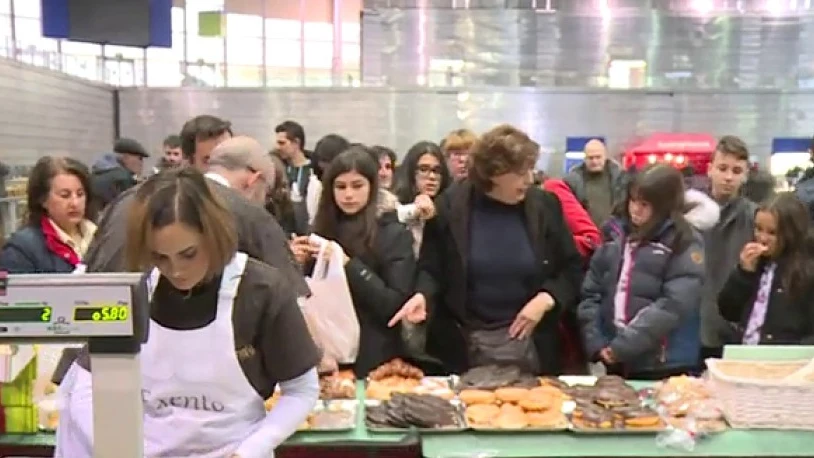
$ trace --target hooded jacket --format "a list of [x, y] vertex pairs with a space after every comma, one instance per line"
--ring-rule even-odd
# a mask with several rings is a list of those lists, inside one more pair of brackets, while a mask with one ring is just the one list
[[[640, 243], [632, 249], [629, 262], [625, 262], [625, 255], [630, 229], [626, 221], [614, 218], [605, 227], [608, 239], [595, 253], [582, 286], [582, 299], [577, 311], [587, 354], [593, 357], [608, 346], [627, 372], [637, 373], [658, 371], [697, 366], [700, 349], [700, 306], [704, 273], [704, 246], [701, 234], [697, 232], [689, 245], [680, 252], [674, 252], [671, 248], [675, 235], [675, 227], [668, 221], [652, 239]], [[696, 206], [684, 216], [695, 228], [701, 230], [715, 224], [717, 204], [699, 193], [692, 192], [687, 198]], [[622, 282], [626, 288], [617, 287]]]

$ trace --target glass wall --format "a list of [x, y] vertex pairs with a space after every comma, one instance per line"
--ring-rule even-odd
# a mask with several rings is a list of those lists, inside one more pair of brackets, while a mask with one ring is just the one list
[[186, 0], [186, 7], [172, 7], [172, 48], [139, 48], [90, 44], [42, 37], [40, 2], [36, 0], [0, 0], [0, 56], [14, 58], [24, 62], [57, 70], [79, 77], [119, 86], [139, 86], [168, 87], [189, 86], [210, 87], [329, 86], [335, 83], [347, 86], [358, 84], [360, 72], [360, 25], [358, 21], [341, 23], [341, 65], [334, 69], [333, 23], [327, 22], [314, 22], [266, 17], [259, 15], [224, 12], [224, 0]]

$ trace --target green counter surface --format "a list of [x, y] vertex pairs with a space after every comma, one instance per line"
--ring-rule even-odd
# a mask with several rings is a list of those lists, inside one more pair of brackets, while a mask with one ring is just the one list
[[[620, 434], [588, 435], [568, 432], [554, 433], [423, 433], [421, 439], [424, 456], [428, 458], [452, 458], [495, 457], [514, 458], [537, 457], [663, 457], [689, 455], [697, 456], [754, 457], [782, 457], [814, 456], [814, 432], [729, 430], [723, 433], [700, 439], [692, 453], [670, 448], [659, 448], [655, 442], [655, 435], [649, 434], [624, 435]], [[296, 434], [285, 443], [295, 445], [337, 443], [373, 446], [377, 443], [395, 444], [405, 439], [410, 434], [381, 434], [368, 432], [364, 425], [362, 402], [360, 402], [356, 428], [352, 431], [332, 433], [324, 432], [302, 432]], [[53, 446], [55, 438], [53, 434], [37, 434], [33, 435], [0, 435], [0, 446]], [[357, 399], [364, 400], [364, 386], [361, 381], [357, 387]]]

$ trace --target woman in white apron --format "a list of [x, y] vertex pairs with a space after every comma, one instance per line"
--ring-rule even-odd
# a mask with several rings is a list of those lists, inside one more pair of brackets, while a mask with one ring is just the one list
[[[320, 358], [297, 305], [294, 291], [277, 271], [237, 251], [237, 239], [231, 215], [210, 192], [203, 176], [189, 168], [151, 177], [138, 192], [138, 202], [129, 218], [127, 260], [134, 270], [152, 269], [146, 285], [151, 302], [149, 339], [141, 351], [145, 457], [267, 458], [306, 418], [318, 398], [318, 381], [315, 367]], [[92, 457], [92, 395], [88, 359], [85, 354], [73, 365], [60, 388], [64, 403], [57, 435], [56, 457], [69, 458]], [[269, 414], [265, 412], [264, 401], [279, 383], [281, 397]]]

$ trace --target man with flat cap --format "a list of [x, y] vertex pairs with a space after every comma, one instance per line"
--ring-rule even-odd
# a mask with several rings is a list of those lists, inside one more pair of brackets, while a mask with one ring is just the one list
[[[252, 257], [279, 269], [297, 289], [299, 294], [304, 296], [310, 293], [304, 278], [291, 253], [287, 236], [275, 218], [262, 206], [269, 186], [273, 184], [274, 168], [266, 150], [255, 140], [248, 137], [232, 137], [230, 123], [205, 114], [192, 119], [185, 124], [181, 133], [183, 154], [190, 160], [190, 165], [205, 173], [212, 183], [214, 192], [220, 197], [235, 216], [238, 234], [238, 249]], [[94, 239], [84, 259], [88, 272], [117, 272], [125, 270], [123, 251], [127, 216], [136, 194], [133, 187], [112, 203], [99, 223]]]
[[97, 199], [103, 208], [118, 197], [121, 193], [136, 185], [143, 168], [143, 160], [149, 156], [144, 147], [137, 141], [129, 138], [120, 138], [114, 143], [113, 152], [106, 154], [92, 165], [92, 186]]

